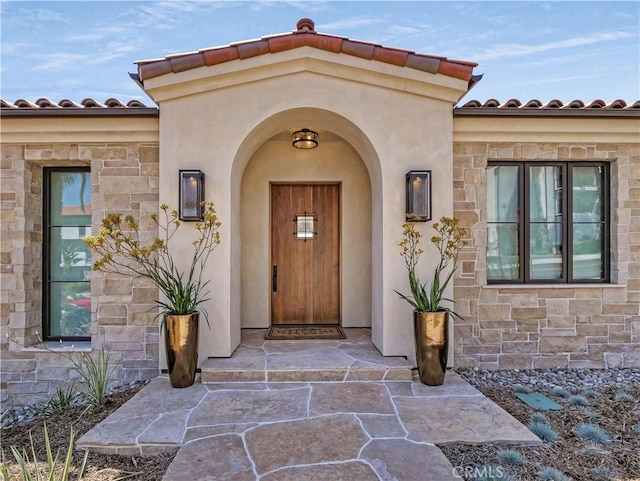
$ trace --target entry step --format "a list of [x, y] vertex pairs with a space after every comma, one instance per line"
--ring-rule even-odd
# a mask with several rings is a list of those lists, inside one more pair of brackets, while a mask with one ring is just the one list
[[208, 358], [201, 367], [201, 383], [242, 382], [328, 382], [401, 380], [410, 381], [412, 377], [412, 365], [403, 357], [383, 357], [372, 343], [370, 329], [360, 328], [344, 328], [348, 338], [344, 340], [298, 340], [292, 341], [264, 340], [265, 329], [243, 330], [241, 344], [230, 358]]

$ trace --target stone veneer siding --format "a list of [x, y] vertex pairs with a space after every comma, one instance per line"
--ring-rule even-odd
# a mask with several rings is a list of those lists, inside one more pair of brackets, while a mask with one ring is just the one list
[[[38, 333], [42, 332], [42, 203], [43, 166], [90, 166], [92, 187], [92, 229], [95, 234], [106, 211], [114, 211], [132, 215], [140, 221], [142, 237], [151, 238], [157, 236], [157, 227], [148, 216], [159, 209], [158, 189], [158, 144], [115, 143], [110, 144], [70, 144], [28, 145], [3, 144], [1, 155], [1, 229], [0, 270], [2, 278], [0, 289], [0, 347], [2, 358], [0, 369], [0, 400], [3, 410], [10, 407], [36, 403], [50, 398], [58, 387], [66, 388], [70, 380], [77, 378], [69, 362], [59, 355], [37, 348]], [[109, 276], [92, 271], [92, 342], [77, 344], [74, 349], [90, 351], [95, 354], [103, 345], [111, 354], [111, 358], [119, 361], [114, 382], [121, 383], [156, 377], [159, 371], [159, 323], [155, 321], [154, 302], [158, 295], [157, 289], [146, 280]]]
[[[471, 233], [472, 243], [460, 254], [461, 266], [456, 274], [454, 292], [457, 310], [465, 319], [455, 319], [454, 353], [456, 366], [491, 368], [610, 367], [640, 367], [640, 148], [639, 144], [481, 143], [454, 143], [454, 213]], [[491, 160], [577, 160], [611, 161], [611, 285], [487, 285], [486, 277], [487, 163]]]

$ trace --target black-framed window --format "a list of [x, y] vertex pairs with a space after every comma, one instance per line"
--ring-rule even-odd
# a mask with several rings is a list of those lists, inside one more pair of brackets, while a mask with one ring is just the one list
[[91, 290], [90, 285], [91, 263], [91, 252], [82, 240], [91, 231], [91, 185], [89, 168], [71, 167], [67, 168], [44, 168], [43, 217], [43, 328], [44, 338], [48, 340], [89, 340], [91, 332]]
[[489, 162], [487, 170], [487, 283], [598, 283], [609, 282], [610, 247], [609, 242], [610, 223], [609, 218], [609, 165], [605, 162], [572, 162], [535, 161], [531, 162]]

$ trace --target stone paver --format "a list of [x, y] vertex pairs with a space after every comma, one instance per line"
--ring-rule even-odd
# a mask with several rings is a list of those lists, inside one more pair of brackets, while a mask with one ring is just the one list
[[310, 408], [310, 416], [336, 413], [365, 413], [394, 414], [395, 410], [386, 387], [381, 383], [360, 383], [345, 382], [341, 383], [319, 383], [314, 385], [311, 393]]
[[394, 398], [401, 421], [409, 433], [408, 439], [420, 442], [439, 444], [461, 443], [472, 444], [492, 443], [541, 444], [541, 440], [509, 414], [493, 402], [485, 397], [451, 396], [444, 400], [441, 396], [420, 398], [400, 397]]
[[418, 444], [402, 439], [374, 439], [363, 449], [362, 458], [368, 461], [383, 481], [410, 480], [459, 481], [460, 478], [454, 475], [453, 467], [441, 451], [434, 445]]
[[114, 419], [110, 416], [81, 437], [77, 443], [77, 447], [82, 448], [90, 448], [92, 451], [117, 454], [119, 447], [135, 447], [139, 446], [138, 437], [142, 433], [160, 417], [156, 412], [155, 414], [139, 415], [129, 418], [118, 417]]
[[184, 435], [184, 429], [190, 410], [180, 410], [161, 414], [159, 418], [154, 421], [147, 429], [139, 435], [137, 441], [142, 444], [151, 444], [155, 443], [168, 444], [174, 444], [178, 445], [182, 444]]
[[247, 455], [241, 436], [234, 434], [220, 436], [194, 441], [182, 447], [169, 467], [163, 479], [167, 480], [212, 481], [252, 481], [256, 479], [252, 464]]
[[348, 413], [324, 417], [280, 423], [267, 424], [248, 431], [245, 436], [247, 447], [253, 458], [258, 474], [263, 474], [270, 471], [289, 466], [312, 464], [327, 462], [349, 460], [357, 457], [360, 450], [369, 439], [355, 416]]
[[414, 396], [421, 397], [454, 396], [483, 396], [483, 394], [463, 379], [456, 373], [452, 371], [447, 371], [445, 378], [445, 383], [440, 386], [428, 386], [418, 382], [412, 383], [412, 388]]
[[406, 366], [407, 362], [406, 359], [399, 357], [382, 357], [377, 349], [371, 344], [345, 344], [340, 346], [340, 351], [354, 359], [367, 362], [371, 364], [371, 366], [400, 367]]
[[213, 426], [202, 426], [188, 427], [185, 432], [183, 442], [185, 444], [191, 441], [216, 436], [223, 434], [241, 434], [252, 428], [257, 427], [259, 423], [246, 423], [238, 424], [232, 423], [230, 424], [225, 424]]
[[384, 437], [398, 437], [402, 438], [406, 436], [407, 433], [396, 415], [358, 414], [357, 416], [368, 435], [373, 438]]
[[340, 350], [335, 349], [316, 349], [301, 351], [295, 351], [287, 353], [276, 353], [268, 355], [267, 364], [267, 369], [276, 371], [281, 370], [318, 369], [328, 369], [347, 368], [355, 361], [351, 357], [347, 355]]
[[[109, 418], [113, 420], [119, 418], [125, 419], [149, 412], [149, 407], [153, 406], [153, 412], [159, 414], [165, 412], [172, 412], [184, 409], [191, 409], [197, 405], [208, 391], [207, 387], [198, 383], [186, 388], [178, 389], [171, 388], [168, 377], [163, 376], [155, 379], [117, 411]], [[162, 402], [158, 403], [161, 398]]]
[[267, 474], [259, 479], [262, 481], [363, 481], [377, 481], [380, 479], [372, 468], [364, 463], [356, 461], [349, 461], [349, 462], [285, 468], [281, 470]]
[[[149, 455], [180, 450], [162, 481], [203, 480], [310, 481], [449, 480], [458, 479], [436, 443], [508, 443], [536, 444], [541, 442], [516, 420], [453, 372], [448, 372], [443, 387], [422, 386], [403, 359], [382, 357], [371, 344], [369, 331], [365, 329], [346, 329], [347, 339], [340, 341], [289, 341], [263, 341], [264, 330], [243, 331], [242, 345], [232, 357], [219, 362], [220, 369], [203, 370], [201, 380], [218, 379], [226, 382], [196, 383], [189, 388], [172, 389], [166, 376], [155, 379], [117, 411], [78, 440], [77, 447], [114, 454]], [[215, 365], [219, 360], [209, 359], [204, 365]]]
[[230, 423], [271, 422], [308, 417], [309, 386], [297, 389], [286, 390], [234, 391], [213, 391], [207, 394], [198, 407], [194, 409], [187, 422], [187, 426], [210, 425]]
[[301, 352], [321, 349], [334, 349], [338, 347], [340, 341], [328, 340], [300, 340], [295, 342], [279, 340], [274, 340], [267, 343], [263, 346], [264, 351], [268, 354]]
[[308, 369], [298, 370], [294, 369], [272, 370], [267, 371], [267, 380], [271, 382], [326, 382], [343, 381], [348, 373], [348, 369], [337, 369], [315, 368], [313, 369]]

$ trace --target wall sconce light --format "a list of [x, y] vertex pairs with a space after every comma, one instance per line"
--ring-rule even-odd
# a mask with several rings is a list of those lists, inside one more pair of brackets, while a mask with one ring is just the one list
[[200, 221], [204, 220], [204, 206], [200, 204], [204, 201], [204, 184], [205, 174], [199, 170], [179, 170], [179, 219], [185, 221]]
[[411, 171], [406, 174], [406, 221], [423, 222], [431, 220], [432, 216], [432, 211], [431, 206], [432, 202], [431, 191], [431, 170], [427, 171]]
[[293, 133], [292, 136], [292, 141], [293, 147], [300, 149], [312, 149], [318, 147], [318, 133], [312, 130], [304, 128]]

